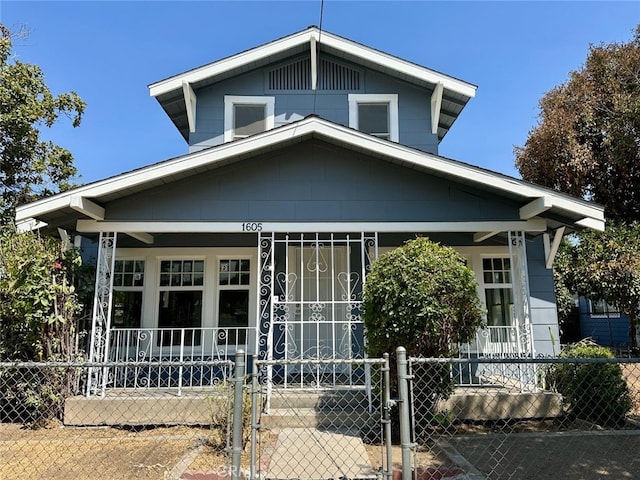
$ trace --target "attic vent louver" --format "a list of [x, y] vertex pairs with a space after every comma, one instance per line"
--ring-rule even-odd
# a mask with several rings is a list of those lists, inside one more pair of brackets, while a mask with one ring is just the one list
[[[271, 90], [311, 90], [311, 66], [310, 59], [306, 58], [293, 63], [282, 66], [270, 71], [268, 75], [268, 88]], [[353, 69], [328, 60], [320, 59], [317, 83], [318, 90], [344, 90], [351, 91], [360, 89], [360, 72]]]

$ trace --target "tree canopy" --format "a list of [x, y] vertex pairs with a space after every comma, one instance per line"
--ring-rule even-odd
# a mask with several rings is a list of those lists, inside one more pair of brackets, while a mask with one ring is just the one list
[[636, 331], [637, 316], [640, 311], [640, 223], [633, 223], [628, 225], [608, 227], [605, 232], [584, 232], [580, 237], [580, 241], [564, 252], [563, 274], [571, 290], [581, 295], [594, 300], [604, 300], [611, 304], [617, 304], [621, 312], [629, 316], [631, 344], [635, 350], [638, 346]]
[[577, 196], [593, 200], [604, 205], [608, 218], [619, 222], [640, 221], [640, 24], [629, 43], [615, 43], [591, 46], [585, 64], [581, 69], [571, 72], [568, 81], [546, 93], [540, 101], [539, 124], [531, 130], [524, 146], [515, 148], [515, 163], [523, 179]]
[[52, 142], [43, 140], [40, 134], [41, 127], [51, 127], [63, 115], [69, 116], [74, 127], [79, 126], [86, 105], [75, 92], [63, 93], [55, 96], [45, 83], [43, 72], [38, 66], [16, 60], [12, 55], [13, 44], [11, 35], [8, 29], [0, 24], [0, 218], [4, 223], [11, 220], [15, 206], [54, 192], [68, 188], [76, 172], [70, 152]]

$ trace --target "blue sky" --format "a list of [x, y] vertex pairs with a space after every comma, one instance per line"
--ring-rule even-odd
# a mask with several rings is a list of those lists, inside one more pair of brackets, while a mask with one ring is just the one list
[[[320, 1], [252, 2], [188, 1], [104, 1], [41, 2], [0, 0], [0, 21], [12, 30], [25, 26], [31, 31], [29, 37], [17, 40], [14, 51], [17, 59], [42, 66], [48, 86], [56, 93], [76, 90], [88, 105], [81, 127], [74, 130], [66, 120], [46, 133], [47, 137], [73, 152], [83, 184], [186, 153], [187, 145], [146, 88], [150, 83], [320, 23]], [[513, 165], [513, 146], [524, 144], [528, 131], [537, 123], [538, 101], [546, 91], [567, 80], [569, 72], [582, 66], [590, 44], [628, 41], [640, 17], [640, 2], [436, 2], [418, 1], [354, 2], [325, 0], [322, 27], [331, 32], [478, 85], [477, 92], [439, 147], [442, 155], [510, 175], [519, 176]]]

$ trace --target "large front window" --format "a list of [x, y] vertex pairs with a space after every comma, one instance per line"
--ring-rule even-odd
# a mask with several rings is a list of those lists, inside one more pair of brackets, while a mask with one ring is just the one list
[[158, 323], [159, 329], [172, 329], [163, 333], [157, 338], [160, 345], [175, 345], [183, 342], [187, 345], [200, 345], [200, 328], [202, 324], [203, 295], [204, 287], [204, 260], [161, 260], [160, 265]]
[[510, 258], [483, 258], [483, 276], [485, 288], [485, 298], [487, 310], [487, 324], [490, 326], [509, 326], [513, 325], [513, 292], [511, 280]]

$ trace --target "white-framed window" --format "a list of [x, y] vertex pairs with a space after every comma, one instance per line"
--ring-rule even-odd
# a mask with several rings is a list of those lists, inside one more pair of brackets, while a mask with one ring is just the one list
[[487, 322], [488, 326], [513, 326], [513, 313], [514, 307], [512, 281], [511, 266], [510, 258], [506, 257], [489, 257], [482, 259], [482, 266], [484, 293], [485, 302], [487, 310]]
[[111, 323], [113, 328], [140, 328], [142, 316], [145, 267], [145, 261], [138, 259], [120, 259], [115, 260], [113, 276], [113, 293]]
[[164, 346], [181, 344], [182, 335], [181, 329], [185, 329], [185, 344], [194, 346], [200, 344], [200, 328], [202, 324], [204, 292], [205, 260], [192, 258], [188, 259], [160, 259], [158, 318], [158, 328], [163, 329], [173, 329], [169, 332], [163, 333], [158, 336], [158, 341]]
[[249, 320], [251, 287], [251, 260], [247, 258], [235, 258], [220, 258], [218, 264], [218, 327], [223, 329], [218, 339], [220, 344], [235, 345], [246, 344], [246, 337]]
[[620, 313], [619, 309], [617, 305], [608, 303], [603, 298], [598, 300], [589, 300], [589, 307], [591, 316], [595, 318], [620, 318]]
[[274, 128], [275, 120], [274, 112], [275, 110], [275, 97], [269, 96], [233, 96], [227, 95], [224, 100], [225, 101], [224, 120], [224, 141], [226, 142], [243, 138]]
[[399, 141], [398, 114], [398, 94], [349, 94], [348, 98], [349, 106], [349, 127], [359, 130], [377, 137], [397, 142]]

